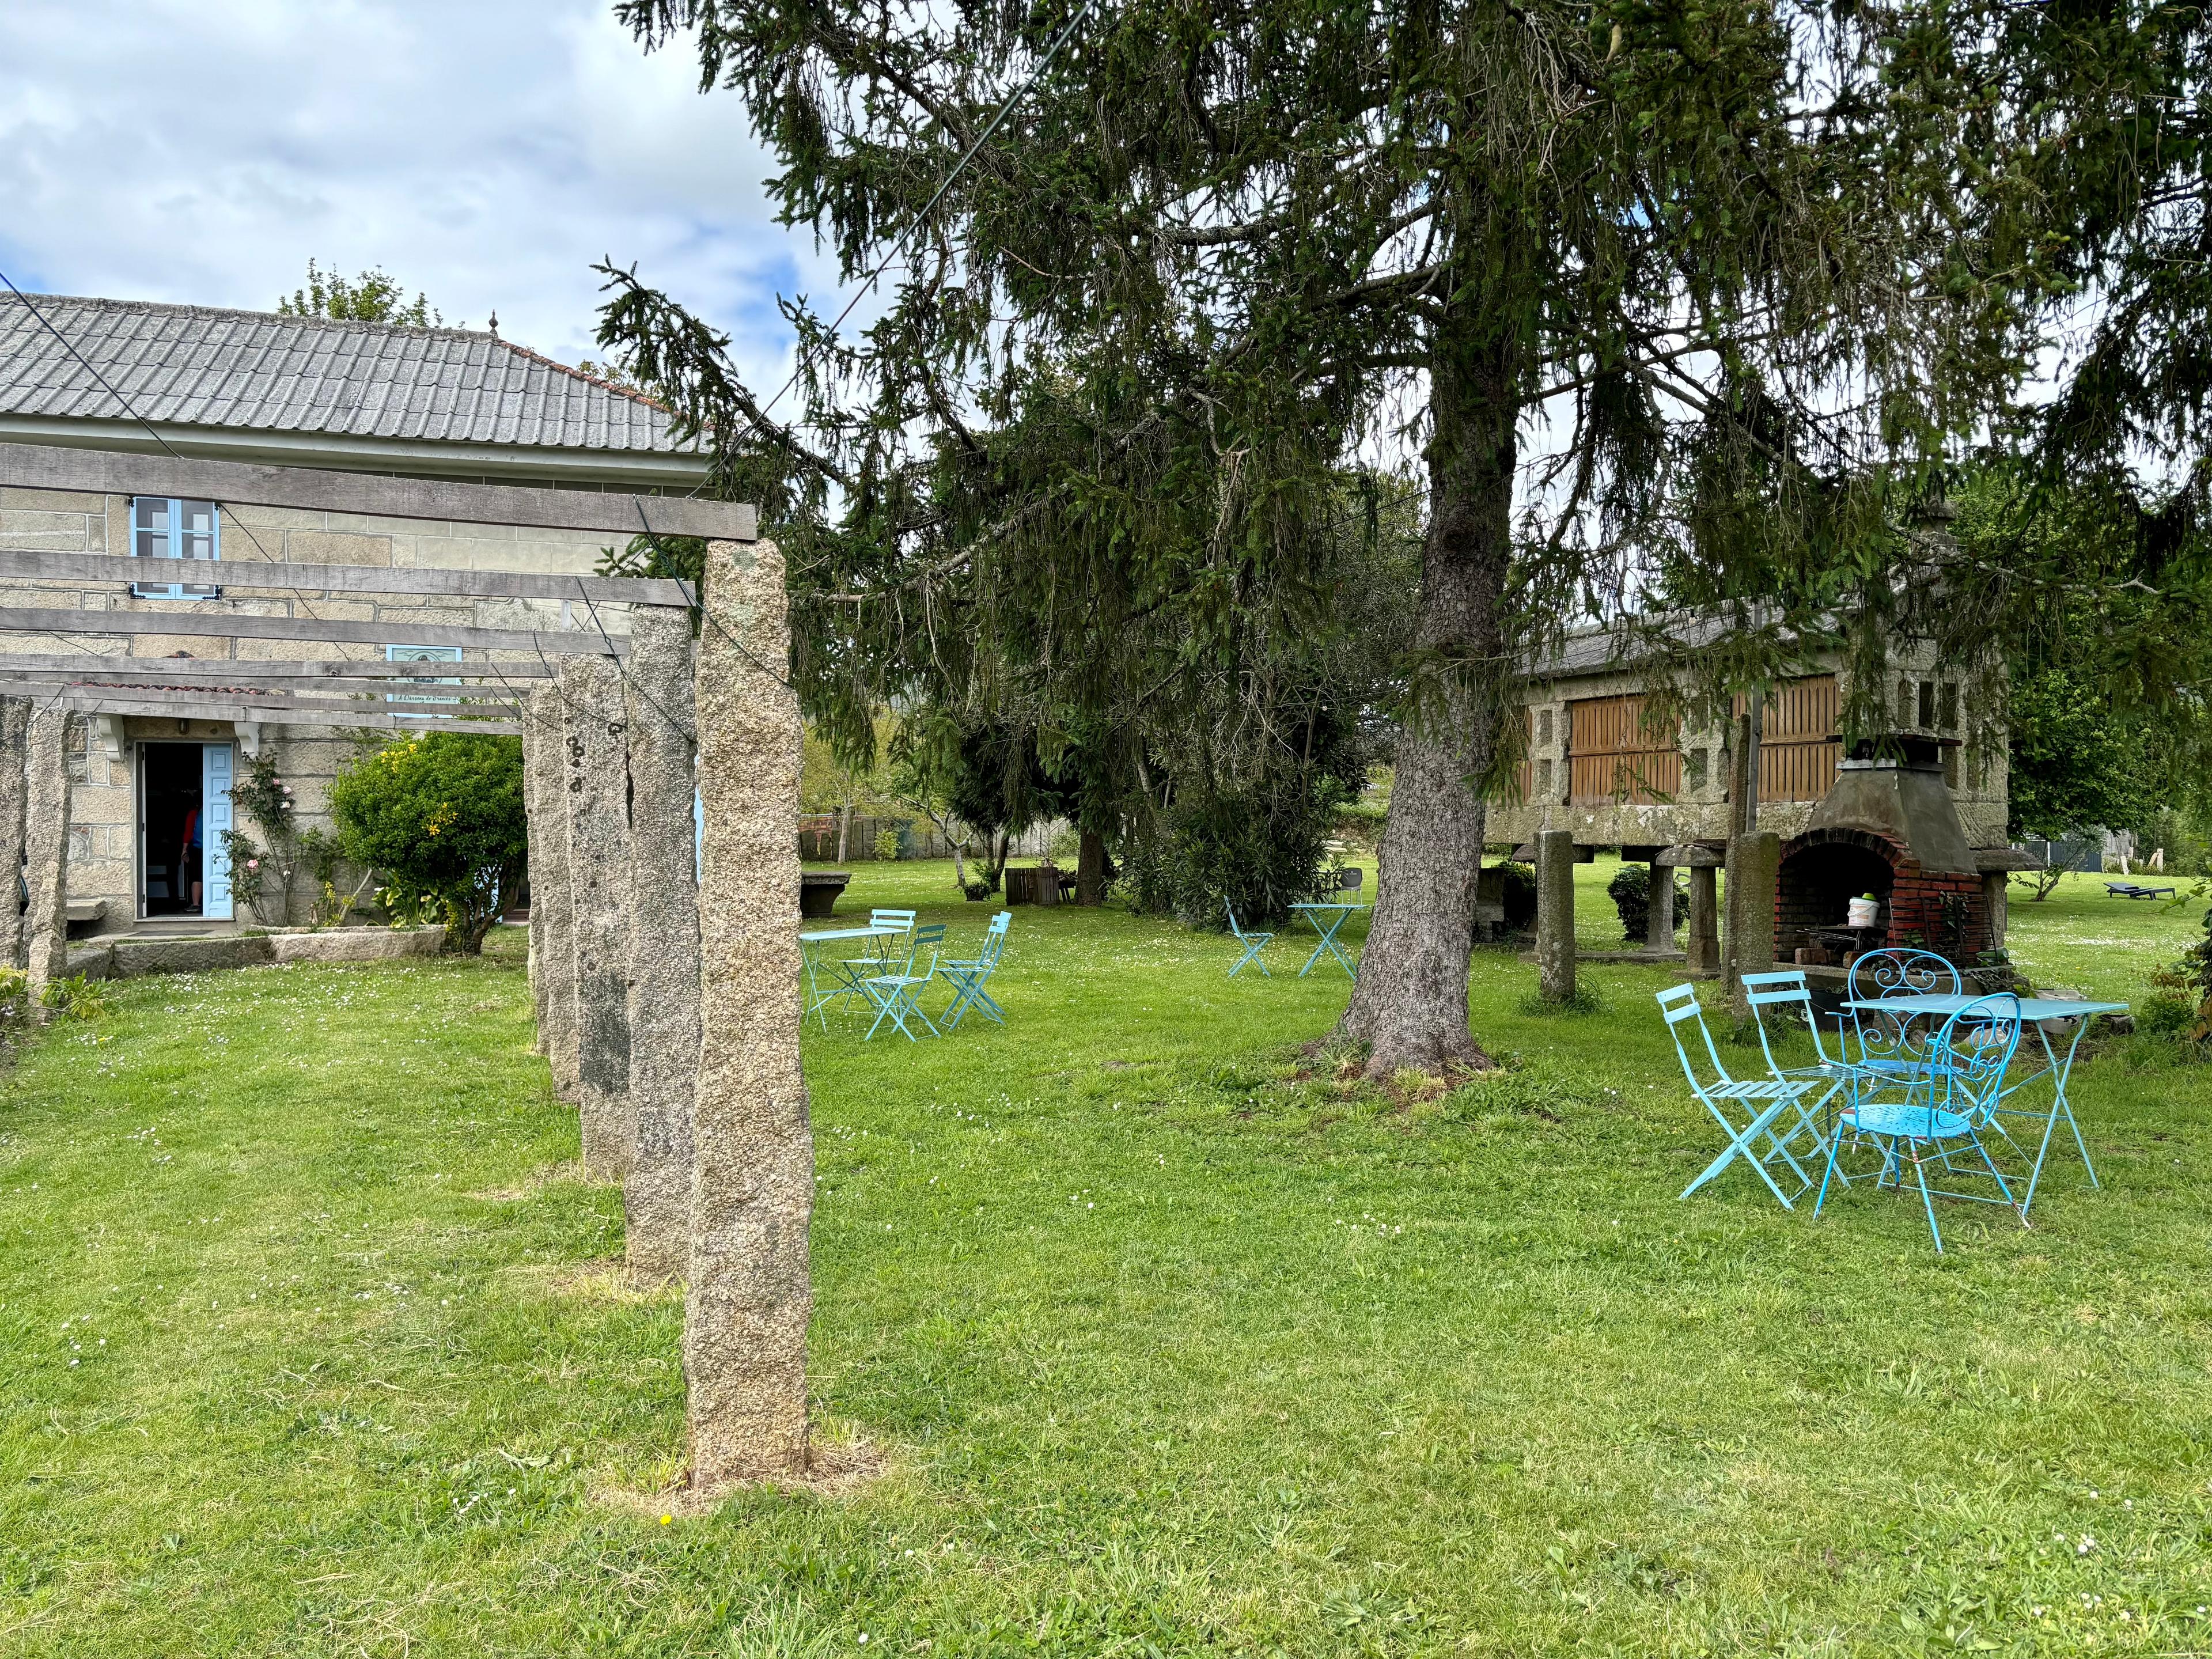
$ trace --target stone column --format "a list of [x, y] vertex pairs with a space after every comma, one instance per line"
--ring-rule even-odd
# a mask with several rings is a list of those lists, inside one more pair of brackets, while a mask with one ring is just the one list
[[1540, 995], [1548, 1002], [1572, 1001], [1577, 991], [1577, 954], [1574, 908], [1574, 845], [1571, 831], [1546, 830], [1536, 834], [1537, 936], [1536, 940]]
[[1650, 899], [1646, 949], [1653, 953], [1670, 953], [1674, 951], [1674, 868], [1655, 862], [1650, 867]]
[[27, 729], [32, 704], [25, 698], [0, 698], [0, 968], [26, 966], [24, 926], [20, 886], [25, 852]]
[[1711, 865], [1689, 866], [1689, 908], [1686, 944], [1686, 969], [1691, 975], [1716, 975], [1721, 971], [1721, 957], [1717, 923], [1717, 870]]
[[1981, 876], [1984, 915], [1989, 950], [1997, 951], [2006, 949], [2008, 927], [2008, 871], [1998, 869], [1982, 872]]
[[782, 558], [773, 543], [710, 543], [704, 583], [709, 619], [698, 649], [697, 715], [704, 814], [703, 877], [700, 893], [702, 1048], [695, 1097], [692, 1234], [684, 1337], [692, 1483], [696, 1491], [805, 1472], [807, 1464], [805, 1340], [811, 1304], [808, 1235], [814, 1187], [811, 1125], [799, 1051], [801, 1018], [797, 830], [801, 730], [796, 699], [785, 683], [789, 651]]
[[682, 609], [640, 607], [633, 615], [633, 653], [626, 666], [631, 831], [630, 871], [629, 1091], [635, 1135], [635, 1155], [625, 1186], [628, 1261], [634, 1273], [653, 1279], [680, 1278], [686, 1271], [690, 1252], [693, 1091], [699, 1056], [700, 936], [695, 850], [694, 673], [690, 619]]
[[620, 672], [608, 657], [575, 657], [562, 663], [559, 682], [568, 721], [562, 738], [568, 835], [568, 884], [571, 900], [583, 1172], [593, 1179], [623, 1180], [629, 1170], [635, 1134], [629, 1106], [629, 1043], [628, 1014], [629, 889], [626, 721]]
[[548, 1056], [556, 1097], [575, 1103], [580, 1097], [573, 897], [570, 889], [567, 812], [566, 721], [559, 689], [550, 684], [532, 688], [526, 708], [527, 729], [539, 746], [539, 821], [529, 829], [534, 923], [543, 921], [537, 935], [539, 963], [541, 1048]]
[[1738, 1019], [1749, 1019], [1750, 1008], [1741, 985], [1742, 975], [1773, 970], [1781, 838], [1771, 831], [1734, 836], [1729, 843], [1726, 897], [1729, 921], [1725, 945], [1728, 993]]
[[25, 873], [30, 890], [30, 908], [23, 921], [31, 1005], [37, 1007], [48, 983], [67, 976], [67, 860], [72, 795], [67, 749], [68, 711], [50, 706], [30, 715], [27, 733]]
[[533, 691], [521, 710], [526, 839], [532, 899], [528, 928], [527, 975], [533, 1002], [536, 1052], [547, 1054], [547, 984], [543, 960], [545, 913], [541, 890], [541, 866], [547, 831], [545, 803], [549, 750], [538, 717], [537, 693]]

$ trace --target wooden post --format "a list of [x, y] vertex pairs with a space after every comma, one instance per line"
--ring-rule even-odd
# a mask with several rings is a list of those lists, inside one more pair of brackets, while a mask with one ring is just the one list
[[796, 697], [784, 680], [790, 647], [783, 560], [773, 543], [709, 543], [704, 585], [708, 622], [699, 646], [696, 699], [705, 841], [700, 900], [702, 1042], [695, 1096], [691, 1241], [684, 1339], [692, 1487], [707, 1493], [741, 1482], [802, 1476], [807, 1468], [806, 1334], [811, 1309], [809, 1239], [815, 1167], [799, 1048], [801, 1013], [796, 827], [802, 732]]
[[1577, 955], [1574, 909], [1574, 844], [1571, 831], [1545, 830], [1535, 836], [1537, 901], [1538, 905], [1536, 947], [1540, 994], [1547, 1002], [1571, 1002], [1577, 992]]
[[694, 673], [690, 617], [679, 611], [636, 612], [626, 686], [630, 821], [628, 1034], [629, 1043], [629, 1092], [635, 1136], [634, 1158], [625, 1183], [627, 1258], [633, 1273], [650, 1280], [681, 1277], [689, 1261], [693, 1093], [699, 1048], [700, 941], [695, 857]]

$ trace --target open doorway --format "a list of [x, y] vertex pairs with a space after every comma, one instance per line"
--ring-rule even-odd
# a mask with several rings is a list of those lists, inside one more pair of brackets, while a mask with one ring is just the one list
[[202, 744], [195, 743], [146, 743], [141, 744], [143, 909], [146, 918], [202, 916], [205, 896]]

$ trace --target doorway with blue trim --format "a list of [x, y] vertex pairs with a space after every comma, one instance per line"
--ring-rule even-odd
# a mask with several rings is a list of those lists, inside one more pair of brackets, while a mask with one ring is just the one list
[[139, 743], [139, 832], [141, 917], [148, 920], [231, 919], [233, 911], [227, 832], [234, 827], [231, 793], [234, 751], [230, 743], [143, 742]]

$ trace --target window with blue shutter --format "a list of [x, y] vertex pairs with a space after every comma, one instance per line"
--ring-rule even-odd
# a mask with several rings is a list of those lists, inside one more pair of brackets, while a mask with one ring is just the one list
[[[220, 515], [216, 504], [210, 501], [142, 496], [131, 498], [131, 554], [138, 559], [201, 562], [211, 567], [219, 561]], [[183, 598], [215, 597], [221, 590], [212, 584], [155, 581], [134, 582], [132, 591], [137, 597]]]

